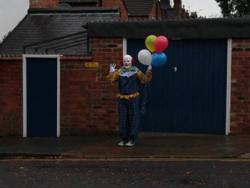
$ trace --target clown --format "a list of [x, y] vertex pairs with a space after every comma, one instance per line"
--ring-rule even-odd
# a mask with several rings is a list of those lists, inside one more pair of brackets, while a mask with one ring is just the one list
[[122, 140], [118, 144], [118, 146], [133, 146], [137, 138], [139, 130], [140, 117], [139, 104], [139, 88], [140, 84], [144, 84], [150, 82], [152, 78], [152, 74], [151, 71], [152, 67], [148, 65], [148, 68], [145, 74], [141, 72], [138, 68], [132, 65], [132, 57], [129, 55], [125, 55], [123, 58], [123, 65], [120, 69], [116, 70], [114, 63], [110, 65], [110, 72], [107, 78], [113, 83], [118, 81], [119, 89], [119, 94], [117, 95], [118, 101], [119, 125], [119, 130], [120, 136]]

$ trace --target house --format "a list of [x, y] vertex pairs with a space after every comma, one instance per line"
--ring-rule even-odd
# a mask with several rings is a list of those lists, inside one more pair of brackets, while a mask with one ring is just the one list
[[[66, 135], [80, 135], [96, 133], [113, 133], [117, 131], [117, 114], [115, 97], [116, 89], [105, 78], [110, 63], [119, 63], [124, 53], [128, 53], [136, 57], [139, 50], [144, 48], [144, 38], [150, 34], [169, 36], [170, 46], [167, 52], [170, 61], [163, 69], [153, 69], [153, 80], [148, 94], [149, 98], [146, 113], [142, 118], [142, 131], [215, 134], [243, 134], [250, 133], [249, 120], [250, 109], [249, 98], [250, 94], [249, 79], [250, 36], [249, 19], [164, 19], [175, 15], [167, 11], [173, 7], [168, 5], [168, 1], [154, 1], [153, 7], [157, 4], [161, 14], [153, 16], [152, 10], [148, 15], [139, 14], [135, 15], [138, 11], [132, 11], [134, 7], [128, 9], [128, 4], [121, 4], [129, 1], [115, 1], [116, 6], [110, 5], [111, 1], [78, 0], [44, 1], [31, 0], [31, 8], [26, 16], [0, 45], [0, 135], [11, 135], [27, 137], [42, 137]], [[124, 5], [129, 12], [123, 11]], [[161, 16], [161, 20], [153, 20]]]
[[183, 7], [181, 0], [114, 0], [58, 0], [30, 0], [31, 8], [45, 8], [43, 7], [50, 8], [64, 7], [70, 8], [97, 7], [118, 8], [121, 16], [121, 20], [144, 20], [151, 19], [155, 20], [168, 19], [179, 19], [190, 18], [189, 14]]
[[58, 53], [66, 55], [86, 55], [88, 50], [86, 31], [83, 26], [90, 21], [119, 20], [141, 20], [178, 19], [188, 18], [188, 15], [182, 7], [181, 0], [174, 0], [174, 5], [172, 8], [169, 0], [156, 1], [152, 0], [119, 0], [115, 1], [107, 0], [30, 0], [30, 8], [26, 16], [18, 25], [15, 29], [1, 44], [1, 53], [7, 55], [5, 54], [19, 55], [23, 53]]

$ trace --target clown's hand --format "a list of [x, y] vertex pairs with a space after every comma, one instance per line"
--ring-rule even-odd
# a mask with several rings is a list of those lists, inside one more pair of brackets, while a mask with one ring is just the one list
[[147, 71], [151, 71], [152, 70], [152, 66], [150, 64], [147, 69]]
[[116, 64], [110, 64], [109, 71], [110, 73], [114, 73], [116, 71], [115, 67], [116, 69]]

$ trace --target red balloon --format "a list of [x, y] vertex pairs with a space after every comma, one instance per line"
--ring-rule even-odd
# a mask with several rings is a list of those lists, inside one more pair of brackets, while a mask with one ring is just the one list
[[162, 52], [168, 47], [169, 43], [168, 39], [164, 36], [160, 36], [155, 40], [154, 45], [155, 51], [159, 53]]

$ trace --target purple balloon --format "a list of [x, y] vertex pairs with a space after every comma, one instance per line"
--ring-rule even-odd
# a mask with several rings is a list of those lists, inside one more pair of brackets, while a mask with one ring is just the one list
[[167, 60], [167, 57], [165, 53], [154, 53], [152, 56], [152, 63], [151, 63], [153, 67], [160, 67], [164, 66]]

